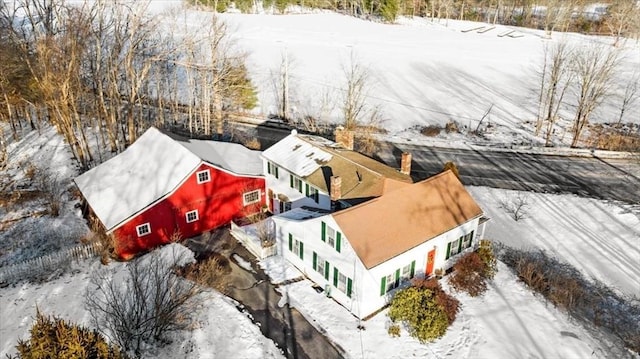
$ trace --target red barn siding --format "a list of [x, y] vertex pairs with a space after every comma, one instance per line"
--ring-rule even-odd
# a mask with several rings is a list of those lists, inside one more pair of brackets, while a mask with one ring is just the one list
[[[179, 231], [181, 238], [188, 238], [227, 224], [233, 219], [239, 218], [259, 212], [265, 203], [265, 185], [264, 178], [238, 176], [203, 163], [171, 194], [130, 219], [113, 231], [117, 239], [116, 246], [116, 251], [122, 258], [129, 258], [138, 253], [169, 242], [173, 233]], [[243, 193], [260, 189], [260, 202], [244, 207], [243, 202]], [[201, 184], [197, 183], [197, 172], [210, 169], [210, 181]], [[141, 237], [137, 236], [136, 227], [145, 223], [150, 223], [151, 233]], [[191, 223], [186, 223], [186, 213], [193, 210], [198, 210], [199, 219]]]

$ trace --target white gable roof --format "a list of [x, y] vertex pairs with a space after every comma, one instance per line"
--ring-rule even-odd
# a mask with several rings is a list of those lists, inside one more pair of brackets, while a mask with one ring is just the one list
[[332, 155], [309, 143], [299, 138], [295, 129], [292, 133], [263, 152], [263, 157], [272, 162], [301, 177], [306, 177], [321, 167], [322, 163], [325, 163], [332, 159]]
[[263, 165], [260, 156], [260, 151], [251, 150], [240, 144], [216, 141], [196, 140], [191, 139], [187, 141], [180, 141], [178, 142], [203, 160], [207, 162], [237, 174], [258, 176], [263, 174]]
[[120, 223], [169, 193], [181, 183], [202, 162], [199, 157], [180, 144], [154, 128], [150, 128], [122, 153], [81, 175], [75, 179], [76, 184], [97, 216], [109, 231]]

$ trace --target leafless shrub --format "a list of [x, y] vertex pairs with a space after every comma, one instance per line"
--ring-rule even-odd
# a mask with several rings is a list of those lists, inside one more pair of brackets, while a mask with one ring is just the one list
[[229, 281], [227, 276], [231, 270], [227, 259], [214, 253], [214, 254], [203, 260], [197, 263], [193, 263], [183, 268], [179, 273], [188, 279], [208, 287], [213, 288], [226, 295], [227, 292]]
[[429, 125], [424, 127], [420, 130], [421, 134], [425, 136], [432, 137], [438, 136], [441, 132], [443, 128], [437, 125]]
[[503, 199], [499, 201], [499, 207], [503, 209], [507, 213], [516, 221], [526, 218], [528, 214], [528, 208], [529, 206], [528, 201], [529, 197], [521, 192], [517, 192], [519, 193], [515, 196], [508, 199]]
[[93, 274], [86, 292], [85, 306], [89, 313], [94, 326], [109, 338], [127, 351], [132, 351], [139, 355], [142, 348], [148, 343], [161, 343], [169, 333], [190, 328], [191, 318], [197, 308], [197, 296], [203, 292], [198, 284], [178, 276], [174, 272], [174, 268], [187, 259], [176, 252], [167, 257], [163, 257], [160, 252], [156, 251], [128, 263], [124, 272], [117, 274], [115, 270], [106, 268]]
[[445, 126], [445, 132], [448, 133], [460, 133], [459, 126], [456, 121], [450, 120]]
[[260, 150], [261, 149], [261, 145], [259, 140], [256, 138], [251, 138], [244, 143], [244, 146], [250, 149], [256, 150]]
[[516, 249], [500, 244], [498, 252], [499, 259], [515, 271], [519, 278], [533, 290], [541, 294], [554, 305], [564, 309], [574, 318], [586, 323], [602, 327], [619, 338], [627, 348], [640, 354], [640, 328], [637, 324], [640, 320], [640, 303], [637, 298], [630, 298], [619, 294], [601, 283], [586, 279], [577, 269], [550, 256], [545, 251], [525, 251]]
[[38, 186], [48, 204], [49, 214], [54, 217], [59, 216], [62, 203], [62, 194], [63, 190], [62, 185], [57, 175], [47, 170], [37, 169], [36, 172]]

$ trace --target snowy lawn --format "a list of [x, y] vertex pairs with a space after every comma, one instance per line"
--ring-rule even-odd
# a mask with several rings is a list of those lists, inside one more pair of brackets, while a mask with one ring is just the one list
[[[570, 320], [567, 314], [555, 308], [541, 297], [534, 295], [505, 265], [499, 263], [499, 272], [482, 298], [471, 298], [461, 293], [453, 293], [462, 303], [461, 313], [443, 338], [431, 344], [421, 345], [404, 331], [401, 338], [392, 338], [386, 333], [389, 323], [385, 310], [363, 324], [367, 330], [358, 330], [359, 321], [344, 308], [312, 288], [312, 283], [307, 280], [280, 287], [289, 302], [349, 353], [351, 357], [379, 358], [402, 358], [414, 356], [433, 357], [454, 356], [458, 358], [540, 358], [633, 357], [613, 344], [601, 333], [595, 334]], [[575, 266], [586, 275], [597, 279], [627, 295], [640, 295], [638, 280], [640, 276], [640, 221], [638, 214], [621, 205], [569, 195], [524, 193], [527, 199], [527, 217], [516, 222], [500, 207], [501, 201], [516, 197], [517, 192], [481, 187], [467, 187], [491, 219], [487, 226], [486, 237], [514, 246], [534, 250], [542, 249]], [[280, 256], [264, 259], [260, 264], [275, 283], [298, 277], [300, 273]]]
[[[487, 225], [485, 237], [517, 248], [536, 250], [541, 249], [575, 267], [587, 277], [598, 280], [628, 296], [640, 296], [640, 208], [570, 195], [544, 194], [502, 190], [483, 187], [468, 187], [470, 192], [491, 220]], [[519, 194], [526, 199], [525, 217], [517, 222], [501, 207], [501, 202], [514, 200]]]
[[[172, 339], [172, 343], [162, 348], [150, 348], [144, 357], [165, 358], [243, 358], [247, 359], [260, 358], [283, 358], [282, 354], [272, 341], [264, 337], [259, 330], [246, 315], [238, 311], [233, 300], [214, 291], [206, 291], [200, 304], [200, 312], [196, 314], [193, 331], [178, 332]], [[55, 315], [75, 323], [90, 326], [90, 317], [83, 304], [84, 297], [91, 273], [101, 267], [98, 259], [85, 261], [76, 266], [75, 272], [49, 282], [41, 284], [24, 283], [17, 286], [0, 289], [0, 358], [7, 354], [15, 354], [15, 347], [18, 339], [28, 339], [30, 328], [34, 321], [36, 307], [45, 314]], [[110, 263], [109, 266], [120, 270], [124, 268], [125, 263]], [[160, 249], [165, 253], [171, 251], [175, 245], [169, 245]]]

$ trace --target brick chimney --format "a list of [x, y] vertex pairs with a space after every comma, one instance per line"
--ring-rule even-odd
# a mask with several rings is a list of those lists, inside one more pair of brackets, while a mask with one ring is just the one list
[[354, 132], [350, 130], [346, 130], [343, 126], [338, 126], [335, 130], [334, 134], [335, 138], [335, 142], [339, 144], [345, 148], [349, 150], [353, 150], [354, 146]]
[[332, 201], [336, 201], [340, 199], [341, 197], [341, 177], [339, 176], [331, 176], [330, 181], [331, 181], [330, 186], [330, 196]]
[[402, 152], [401, 163], [401, 167], [400, 172], [407, 175], [410, 175], [411, 169], [412, 156], [411, 153], [405, 152], [403, 154]]

